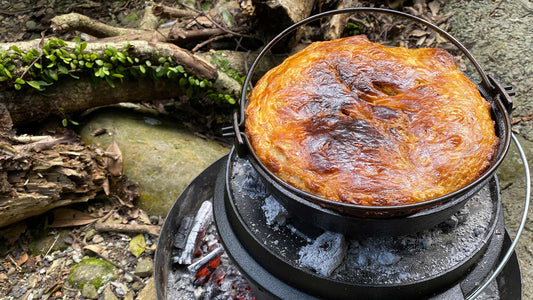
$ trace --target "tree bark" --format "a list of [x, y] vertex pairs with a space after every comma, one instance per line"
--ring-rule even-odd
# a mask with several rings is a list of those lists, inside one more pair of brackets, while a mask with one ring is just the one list
[[[47, 88], [44, 93], [31, 89], [24, 93], [17, 91], [5, 91], [0, 94], [0, 103], [3, 103], [9, 112], [15, 125], [41, 120], [49, 116], [58, 115], [58, 116], [95, 107], [123, 102], [137, 102], [149, 100], [163, 100], [186, 94], [184, 88], [179, 86], [177, 80], [154, 80], [147, 78], [141, 78], [125, 80], [121, 83], [117, 80], [113, 89], [105, 81], [82, 77], [78, 80], [70, 78], [63, 79], [61, 83]], [[219, 78], [214, 84], [213, 88], [224, 94], [229, 93], [236, 97], [240, 91], [240, 84], [221, 71]]]
[[102, 159], [95, 154], [95, 149], [71, 143], [71, 137], [55, 138], [50, 137], [45, 140], [23, 145], [9, 145], [5, 143], [0, 145], [0, 227], [8, 225], [32, 216], [38, 215], [56, 207], [67, 205], [72, 203], [85, 202], [93, 198], [102, 188], [102, 184], [107, 176]]

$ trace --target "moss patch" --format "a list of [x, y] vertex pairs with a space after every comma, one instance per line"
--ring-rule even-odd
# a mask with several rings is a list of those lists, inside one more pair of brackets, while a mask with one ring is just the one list
[[101, 259], [95, 258], [85, 258], [79, 263], [74, 266], [71, 271], [68, 278], [69, 283], [73, 286], [82, 290], [86, 283], [91, 283], [97, 289], [109, 282], [116, 279], [117, 274], [117, 270], [113, 265], [106, 261]]

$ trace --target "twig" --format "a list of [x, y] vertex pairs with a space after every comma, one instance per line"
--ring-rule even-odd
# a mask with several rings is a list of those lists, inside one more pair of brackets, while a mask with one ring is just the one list
[[57, 235], [54, 241], [47, 251], [45, 255], [43, 256], [47, 256], [56, 243], [59, 237], [59, 235]]
[[116, 224], [100, 223], [96, 223], [94, 228], [98, 231], [107, 231], [118, 232], [141, 233], [145, 233], [150, 234], [154, 236], [159, 236], [160, 231], [162, 227], [155, 225], [131, 224]]
[[15, 268], [18, 269], [16, 270], [20, 272], [22, 269], [14, 259], [11, 255], [6, 256], [8, 257], [15, 266]]
[[33, 60], [29, 67], [25, 69], [23, 73], [19, 76], [19, 78], [24, 79], [24, 77], [27, 73], [34, 65], [37, 61], [42, 59], [43, 53], [42, 47], [43, 47], [45, 39], [45, 31], [42, 31], [41, 33], [41, 37], [38, 48], [39, 56]]
[[192, 50], [193, 53], [197, 51], [203, 47], [204, 46], [210, 43], [215, 41], [233, 36], [233, 34], [229, 33], [230, 34], [221, 35], [213, 37], [207, 40], [196, 45]]
[[500, 0], [493, 9], [489, 12], [488, 16], [491, 17], [494, 13], [500, 6], [502, 4], [503, 0]]
[[513, 125], [517, 124], [518, 123], [526, 121], [533, 120], [533, 114], [530, 114], [528, 115], [514, 119], [511, 123]]
[[204, 16], [210, 21], [217, 27], [225, 31], [226, 32], [236, 35], [251, 38], [254, 36], [242, 34], [231, 30], [217, 23], [210, 15], [203, 12], [187, 5], [182, 3], [179, 4], [186, 8], [196, 12], [197, 13]]

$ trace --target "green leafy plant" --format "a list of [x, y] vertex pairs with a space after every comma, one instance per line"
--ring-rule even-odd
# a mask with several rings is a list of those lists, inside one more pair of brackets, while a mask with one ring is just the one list
[[348, 22], [346, 25], [346, 29], [349, 36], [352, 36], [361, 34], [363, 31], [363, 27], [362, 25], [358, 23]]
[[[103, 54], [86, 52], [87, 42], [82, 41], [76, 36], [73, 50], [64, 40], [52, 38], [42, 46], [41, 51], [34, 49], [24, 52], [14, 45], [8, 51], [0, 50], [0, 86], [4, 89], [12, 88], [19, 90], [26, 86], [41, 91], [60, 80], [65, 76], [69, 76], [78, 79], [80, 74], [90, 74], [93, 78], [106, 81], [108, 85], [114, 88], [117, 83], [128, 78], [150, 78], [154, 80], [168, 79], [176, 80], [188, 96], [208, 97], [214, 99], [216, 103], [226, 102], [230, 104], [236, 103], [232, 96], [217, 93], [212, 89], [213, 83], [209, 80], [197, 78], [187, 73], [184, 67], [174, 62], [172, 58], [161, 55], [156, 51], [151, 57], [145, 58], [131, 56], [131, 47], [127, 42], [121, 51], [110, 46], [106, 48]], [[241, 77], [236, 73], [230, 76], [237, 79]], [[18, 65], [23, 65], [22, 69], [16, 70]], [[66, 118], [63, 123], [69, 123]], [[19, 74], [14, 74], [17, 70]]]

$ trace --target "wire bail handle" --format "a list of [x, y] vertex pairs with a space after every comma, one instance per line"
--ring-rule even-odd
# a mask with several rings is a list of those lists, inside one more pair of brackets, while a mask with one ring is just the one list
[[504, 87], [491, 76], [487, 75], [480, 65], [470, 52], [456, 39], [444, 30], [433, 24], [423, 19], [403, 12], [381, 8], [360, 7], [356, 8], [347, 8], [329, 11], [317, 14], [300, 21], [292, 25], [284, 30], [275, 37], [263, 48], [254, 61], [249, 70], [246, 77], [241, 91], [240, 108], [239, 114], [234, 114], [234, 117], [233, 128], [235, 136], [235, 145], [239, 153], [243, 153], [245, 146], [244, 134], [242, 131], [245, 117], [244, 113], [247, 102], [247, 90], [250, 85], [251, 79], [256, 68], [268, 51], [283, 38], [300, 27], [314, 21], [327, 17], [339, 14], [352, 13], [380, 13], [398, 16], [405, 18], [426, 26], [442, 36], [457, 47], [471, 62], [477, 71], [481, 78], [481, 86], [493, 97], [497, 98], [497, 102], [509, 112], [512, 112], [512, 102], [509, 96], [515, 94], [511, 91], [511, 87]]

